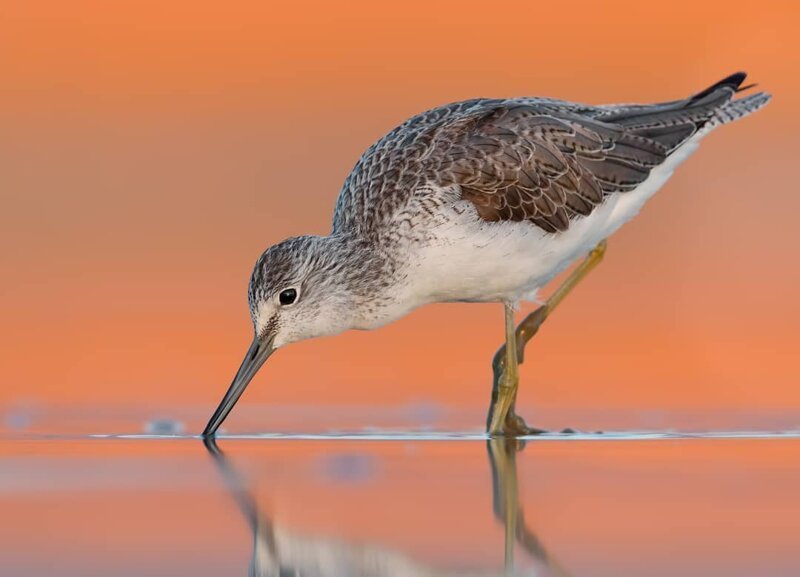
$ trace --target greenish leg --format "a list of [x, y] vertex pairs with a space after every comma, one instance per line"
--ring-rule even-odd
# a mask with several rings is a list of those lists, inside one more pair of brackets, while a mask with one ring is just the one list
[[496, 362], [499, 356], [499, 362], [503, 368], [500, 374], [495, 373], [493, 389], [492, 404], [488, 418], [487, 426], [489, 434], [497, 436], [504, 428], [505, 419], [510, 412], [515, 399], [518, 386], [518, 374], [519, 354], [517, 350], [517, 342], [514, 319], [514, 307], [509, 303], [505, 303], [505, 343], [495, 356]]
[[608, 244], [604, 240], [599, 243], [547, 300], [544, 304], [531, 313], [514, 329], [513, 310], [509, 304], [505, 304], [506, 343], [496, 352], [493, 361], [493, 382], [492, 399], [487, 421], [487, 432], [491, 435], [502, 434], [512, 436], [538, 434], [545, 431], [529, 427], [521, 417], [516, 414], [515, 407], [518, 389], [518, 365], [524, 361], [524, 348], [550, 314], [584, 277], [602, 261]]

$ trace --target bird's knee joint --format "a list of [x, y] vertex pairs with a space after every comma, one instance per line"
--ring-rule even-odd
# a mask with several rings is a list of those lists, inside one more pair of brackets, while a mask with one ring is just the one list
[[607, 244], [607, 240], [603, 240], [597, 244], [591, 253], [594, 258], [602, 258], [606, 252], [608, 243]]

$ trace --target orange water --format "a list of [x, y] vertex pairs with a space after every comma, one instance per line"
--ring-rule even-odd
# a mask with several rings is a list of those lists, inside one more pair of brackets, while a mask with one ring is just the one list
[[0, 441], [0, 506], [5, 520], [0, 526], [0, 564], [4, 575], [23, 577], [51, 573], [67, 576], [106, 575], [245, 576], [251, 562], [265, 575], [277, 575], [275, 562], [291, 575], [386, 575], [475, 575], [670, 576], [679, 575], [792, 577], [800, 573], [796, 536], [800, 533], [800, 442], [794, 439], [617, 441], [531, 441], [523, 448], [481, 441], [220, 440], [223, 456], [214, 458], [198, 440], [60, 440]]

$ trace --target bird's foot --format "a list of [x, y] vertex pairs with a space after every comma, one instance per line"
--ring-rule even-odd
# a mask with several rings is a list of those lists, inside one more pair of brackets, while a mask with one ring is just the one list
[[509, 437], [528, 436], [544, 434], [550, 432], [546, 430], [528, 426], [524, 419], [520, 416], [516, 414], [513, 410], [509, 410], [506, 417], [503, 429], [503, 434]]
[[[510, 437], [533, 436], [551, 433], [551, 431], [534, 427], [530, 427], [521, 416], [518, 415], [511, 409], [507, 415], [503, 430], [504, 436]], [[575, 434], [580, 432], [570, 427], [566, 427], [557, 433], [565, 435]], [[596, 434], [602, 434], [602, 431], [596, 431]]]

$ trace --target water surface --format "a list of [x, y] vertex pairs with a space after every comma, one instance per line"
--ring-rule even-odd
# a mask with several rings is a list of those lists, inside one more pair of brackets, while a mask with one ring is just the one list
[[798, 539], [800, 532], [800, 440], [793, 434], [752, 438], [738, 432], [715, 438], [658, 433], [557, 436], [520, 442], [488, 441], [477, 433], [450, 435], [414, 432], [294, 435], [266, 438], [221, 438], [214, 447], [188, 436], [170, 438], [134, 435], [108, 437], [19, 435], [0, 441], [0, 565], [3, 575], [126, 576], [337, 575], [474, 575], [671, 576], [799, 576]]

